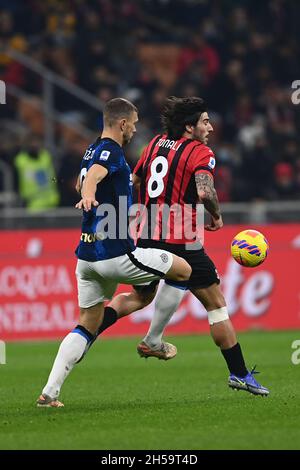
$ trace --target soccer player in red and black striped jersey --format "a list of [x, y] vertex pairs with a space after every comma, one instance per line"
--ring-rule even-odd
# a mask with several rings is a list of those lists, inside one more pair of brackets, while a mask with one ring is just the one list
[[[196, 97], [182, 98], [171, 97], [167, 99], [162, 115], [164, 133], [153, 138], [145, 149], [134, 171], [133, 182], [139, 192], [140, 211], [138, 219], [137, 246], [147, 248], [160, 248], [165, 249], [185, 259], [192, 266], [192, 274], [187, 284], [165, 282], [156, 297], [154, 314], [148, 333], [138, 347], [139, 354], [143, 357], [152, 356], [167, 360], [175, 356], [177, 351], [175, 346], [162, 341], [163, 330], [182, 300], [186, 286], [206, 308], [212, 337], [224, 356], [230, 373], [228, 384], [231, 388], [241, 389], [257, 395], [268, 395], [269, 391], [255, 380], [253, 373], [248, 371], [232, 324], [229, 318], [226, 302], [219, 286], [220, 281], [214, 264], [204, 250], [201, 237], [197, 225], [197, 203], [201, 203], [210, 215], [210, 223], [204, 226], [205, 230], [213, 232], [222, 228], [223, 223], [214, 182], [215, 157], [213, 151], [207, 146], [209, 135], [213, 130], [204, 100]], [[129, 308], [124, 306], [124, 294], [119, 294], [109, 305], [115, 316], [99, 330], [99, 334], [117, 319], [127, 315], [138, 308], [134, 305]], [[182, 217], [187, 208], [187, 216]]]
[[[228, 383], [230, 387], [242, 389], [255, 394], [268, 395], [269, 391], [258, 383], [247, 369], [233, 326], [229, 318], [226, 302], [219, 286], [220, 281], [215, 266], [204, 250], [197, 229], [197, 205], [200, 201], [209, 214], [211, 222], [203, 228], [212, 232], [222, 228], [223, 223], [214, 182], [215, 157], [213, 151], [207, 146], [209, 135], [213, 130], [204, 100], [196, 97], [182, 98], [171, 97], [167, 99], [162, 115], [164, 134], [154, 137], [145, 149], [134, 171], [133, 182], [139, 189], [139, 202], [145, 206], [139, 217], [140, 221], [137, 245], [146, 248], [152, 247], [166, 249], [185, 259], [192, 266], [192, 274], [188, 283], [188, 288], [206, 308], [212, 336], [217, 346], [219, 346], [227, 364], [230, 374]], [[145, 357], [156, 356], [156, 352], [163, 346], [162, 336], [164, 328], [177, 308], [184, 294], [184, 289], [178, 289], [179, 285], [166, 281], [156, 297], [154, 315], [148, 333], [138, 347], [139, 354]], [[182, 212], [187, 207], [188, 217], [182, 218]]]
[[[153, 245], [153, 240], [169, 244], [172, 243], [188, 249], [195, 249], [194, 245], [197, 237], [197, 205], [199, 198], [197, 192], [195, 177], [210, 181], [214, 174], [215, 158], [212, 150], [204, 144], [208, 139], [208, 135], [213, 129], [209, 121], [207, 111], [200, 119], [199, 128], [190, 137], [186, 131], [180, 138], [172, 138], [166, 134], [159, 135], [153, 138], [145, 149], [134, 170], [134, 182], [139, 188], [139, 201], [144, 210], [140, 215], [139, 230], [137, 236], [140, 246], [146, 246]], [[222, 219], [216, 206], [212, 213], [214, 229], [222, 227]], [[181, 226], [176, 225], [181, 220]], [[201, 138], [203, 142], [195, 139]]]

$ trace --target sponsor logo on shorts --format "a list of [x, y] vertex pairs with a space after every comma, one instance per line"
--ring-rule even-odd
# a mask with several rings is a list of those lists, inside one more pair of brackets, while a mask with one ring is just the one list
[[166, 253], [162, 253], [160, 256], [163, 262], [166, 263], [168, 262], [169, 258], [167, 254]]

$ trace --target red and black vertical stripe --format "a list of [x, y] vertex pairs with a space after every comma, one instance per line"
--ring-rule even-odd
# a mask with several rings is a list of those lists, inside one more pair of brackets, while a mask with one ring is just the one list
[[[158, 213], [159, 209], [159, 199], [163, 196], [163, 192], [162, 195], [152, 198], [149, 197], [149, 194], [147, 194], [147, 198], [146, 205], [148, 213], [148, 239], [153, 239], [154, 237], [155, 230], [157, 225], [155, 224], [159, 223], [157, 219], [159, 215]], [[158, 153], [157, 156], [163, 157], [167, 160], [169, 160], [169, 156], [171, 149], [163, 147], [161, 148], [160, 148]], [[147, 180], [149, 180], [151, 174], [147, 174]], [[151, 160], [154, 161], [155, 158]]]
[[[199, 143], [195, 143], [195, 141], [188, 140], [183, 143], [175, 154], [171, 165], [166, 186], [166, 191], [165, 195], [164, 202], [167, 206], [164, 212], [166, 212], [171, 205], [175, 203], [176, 204], [182, 205], [183, 201], [183, 188], [185, 187], [186, 181], [185, 173], [189, 158], [190, 158], [194, 148], [200, 145]], [[166, 237], [162, 237], [162, 229], [159, 235], [159, 240], [164, 241], [166, 240]], [[179, 188], [177, 190], [177, 185], [174, 185], [174, 181], [180, 182]], [[170, 224], [170, 219], [167, 223]]]

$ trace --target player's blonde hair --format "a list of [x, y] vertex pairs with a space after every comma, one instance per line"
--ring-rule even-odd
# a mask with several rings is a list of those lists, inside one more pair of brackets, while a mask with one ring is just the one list
[[133, 112], [137, 112], [136, 106], [128, 100], [123, 98], [114, 98], [106, 103], [103, 110], [103, 117], [105, 126], [111, 127], [119, 121], [119, 120], [128, 118]]

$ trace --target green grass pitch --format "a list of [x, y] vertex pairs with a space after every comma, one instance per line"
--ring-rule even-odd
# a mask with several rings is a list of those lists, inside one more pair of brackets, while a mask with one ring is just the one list
[[7, 345], [7, 365], [0, 365], [0, 449], [42, 449], [163, 450], [242, 449], [300, 449], [300, 365], [293, 365], [291, 361], [292, 350], [291, 345], [295, 339], [300, 339], [300, 331], [288, 332], [251, 332], [239, 335], [248, 366], [257, 363], [262, 373], [257, 378], [272, 391], [268, 398], [257, 397], [242, 391], [233, 391], [227, 387], [228, 372], [222, 357], [209, 336], [185, 336], [169, 338], [178, 348], [177, 358], [166, 362], [151, 358], [146, 360], [138, 357], [135, 350], [138, 339], [103, 339], [93, 346], [85, 360], [75, 367], [62, 389], [61, 398], [66, 407], [59, 409], [37, 409], [34, 402], [46, 380], [58, 347], [57, 342], [13, 343]]

